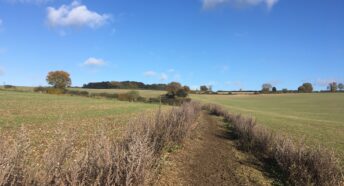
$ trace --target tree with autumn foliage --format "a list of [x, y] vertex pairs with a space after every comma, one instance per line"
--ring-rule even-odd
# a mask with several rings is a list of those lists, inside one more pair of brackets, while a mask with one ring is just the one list
[[70, 74], [68, 72], [62, 71], [52, 71], [50, 72], [49, 72], [46, 78], [46, 81], [55, 88], [65, 88], [71, 86], [71, 81]]

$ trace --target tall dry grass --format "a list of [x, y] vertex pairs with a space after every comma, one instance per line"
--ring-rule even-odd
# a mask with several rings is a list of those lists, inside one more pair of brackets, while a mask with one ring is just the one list
[[106, 128], [100, 128], [92, 134], [82, 148], [76, 148], [78, 134], [72, 129], [58, 128], [56, 132], [60, 135], [54, 142], [50, 142], [47, 149], [45, 149], [41, 156], [34, 156], [35, 152], [32, 151], [30, 140], [26, 135], [25, 127], [16, 137], [0, 136], [0, 185], [139, 185], [150, 184], [155, 180], [161, 154], [166, 147], [181, 143], [188, 134], [199, 115], [201, 108], [199, 104], [195, 103], [188, 103], [166, 112], [159, 111], [153, 116], [144, 116], [129, 122], [128, 127], [121, 138], [117, 139], [111, 136], [106, 135]]
[[254, 120], [251, 118], [247, 118], [240, 115], [235, 115], [230, 113], [220, 106], [209, 104], [203, 106], [203, 109], [207, 110], [210, 114], [224, 117], [224, 119], [230, 123], [238, 140], [238, 144], [242, 149], [253, 153], [258, 156], [267, 158], [275, 162], [278, 166], [286, 180], [287, 184], [292, 185], [298, 185], [302, 186], [307, 185], [331, 186], [344, 185], [343, 170], [339, 163], [339, 161], [335, 156], [334, 152], [321, 147], [315, 148], [310, 147], [301, 142], [296, 142], [289, 137], [276, 134], [260, 125]]

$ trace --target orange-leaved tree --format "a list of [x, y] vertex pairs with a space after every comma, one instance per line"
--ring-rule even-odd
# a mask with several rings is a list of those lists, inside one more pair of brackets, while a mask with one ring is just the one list
[[70, 74], [68, 72], [62, 71], [53, 71], [49, 72], [46, 78], [46, 80], [48, 83], [56, 88], [65, 88], [71, 86], [71, 81]]

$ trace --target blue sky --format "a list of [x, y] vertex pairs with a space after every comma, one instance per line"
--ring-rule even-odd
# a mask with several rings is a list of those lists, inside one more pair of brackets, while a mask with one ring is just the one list
[[78, 1], [56, 0], [0, 0], [0, 83], [31, 86], [46, 85], [45, 77], [49, 70], [65, 70], [71, 74], [73, 85], [78, 86], [92, 81], [129, 80], [141, 81], [147, 83], [167, 83], [173, 81], [179, 81], [192, 87], [196, 87], [203, 84], [213, 85], [214, 89], [260, 89], [263, 83], [271, 83], [279, 88], [295, 89], [303, 82], [312, 82], [317, 89], [325, 89], [328, 82], [333, 81], [344, 82], [344, 0], [338, 0], [135, 0], [118, 0], [104, 1], [88, 0]]

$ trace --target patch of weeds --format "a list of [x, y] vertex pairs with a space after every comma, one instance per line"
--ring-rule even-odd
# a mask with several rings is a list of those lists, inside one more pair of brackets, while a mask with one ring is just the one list
[[174, 144], [176, 145], [170, 145], [165, 147], [164, 150], [166, 152], [171, 153], [175, 152], [180, 149], [182, 148], [182, 146], [178, 144]]

